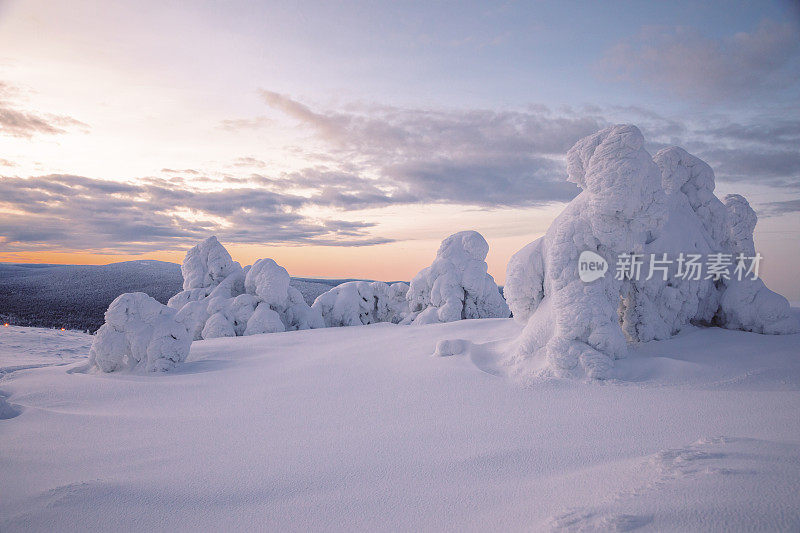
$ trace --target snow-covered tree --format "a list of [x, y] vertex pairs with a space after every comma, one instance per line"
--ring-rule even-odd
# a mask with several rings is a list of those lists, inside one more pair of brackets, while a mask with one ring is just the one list
[[179, 319], [175, 310], [163, 305], [144, 293], [123, 293], [111, 303], [105, 314], [105, 322], [96, 333], [90, 352], [90, 363], [104, 372], [126, 369], [137, 369], [142, 368], [148, 371], [160, 371], [167, 370], [176, 364], [184, 361], [188, 355], [192, 339], [186, 327]]
[[224, 246], [214, 237], [210, 237], [188, 251], [181, 268], [184, 276], [184, 290], [169, 300], [168, 306], [179, 310], [177, 315], [186, 325], [195, 340], [324, 327], [324, 323], [319, 313], [309, 307], [298, 290], [290, 286], [290, 277], [287, 271], [271, 259], [261, 259], [251, 266], [242, 268], [238, 262], [233, 261]]
[[[258, 307], [267, 306], [278, 315], [286, 331], [304, 329], [321, 328], [325, 326], [320, 313], [308, 306], [299, 291], [290, 285], [290, 276], [286, 270], [271, 259], [260, 259], [248, 270], [245, 282], [245, 290], [259, 299]], [[271, 314], [264, 308], [257, 323], [247, 325], [251, 334], [271, 331], [258, 331], [262, 326], [270, 330], [277, 326]], [[270, 317], [264, 326], [258, 325], [263, 323], [264, 317]]]
[[510, 315], [509, 309], [491, 275], [487, 274], [487, 265], [485, 261], [489, 247], [487, 241], [476, 231], [464, 231], [449, 236], [442, 242], [432, 265], [419, 272], [412, 280], [407, 295], [410, 312], [403, 322], [416, 325], [479, 318], [504, 318]]
[[384, 322], [399, 323], [408, 315], [408, 303], [406, 299], [406, 295], [409, 285], [400, 282], [390, 285], [383, 282], [351, 281], [337, 286], [317, 297], [312, 306], [321, 313], [326, 325], [330, 327], [351, 326]]
[[229, 253], [219, 242], [215, 236], [211, 236], [188, 251], [186, 256], [181, 266], [181, 271], [184, 279], [183, 290], [212, 287], [217, 285], [232, 273], [241, 268], [238, 262], [233, 261]]
[[[668, 338], [689, 324], [710, 324], [765, 333], [792, 333], [800, 328], [785, 299], [766, 288], [760, 279], [738, 279], [731, 276], [686, 275], [692, 261], [700, 257], [730, 258], [740, 254], [754, 256], [753, 235], [756, 216], [743, 196], [731, 195], [724, 205], [714, 194], [714, 172], [707, 164], [676, 146], [659, 151], [654, 158], [644, 149], [644, 137], [634, 125], [616, 125], [580, 140], [567, 154], [568, 179], [584, 190], [568, 204], [543, 236], [516, 253], [508, 263], [505, 293], [515, 318], [527, 324], [510, 359], [523, 371], [601, 378], [608, 376], [616, 358], [624, 357], [629, 342]], [[581, 281], [578, 272], [579, 257], [587, 250], [607, 260], [608, 273], [590, 282]]]

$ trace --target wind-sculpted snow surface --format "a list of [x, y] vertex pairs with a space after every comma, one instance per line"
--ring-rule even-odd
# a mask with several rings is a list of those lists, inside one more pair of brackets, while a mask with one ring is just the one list
[[[520, 250], [508, 263], [505, 295], [516, 319], [527, 323], [510, 360], [523, 373], [540, 373], [567, 376], [607, 377], [615, 359], [626, 356], [627, 343], [668, 338], [689, 324], [708, 324], [763, 333], [794, 333], [800, 328], [785, 299], [766, 288], [761, 279], [679, 276], [680, 262], [672, 262], [656, 275], [649, 276], [651, 253], [655, 258], [716, 254], [754, 256], [753, 236], [757, 216], [743, 197], [736, 195], [727, 196], [725, 205], [714, 195], [714, 172], [706, 163], [677, 147], [661, 150], [653, 158], [644, 148], [644, 137], [634, 125], [617, 125], [580, 140], [567, 154], [568, 179], [581, 187], [584, 191], [568, 204], [543, 237]], [[578, 277], [578, 258], [586, 250], [597, 254], [607, 261], [609, 273], [589, 283]], [[617, 276], [618, 263], [624, 255], [642, 254], [641, 276]]]
[[186, 326], [194, 340], [247, 335], [324, 327], [324, 323], [319, 313], [309, 307], [298, 290], [290, 286], [290, 277], [287, 271], [271, 259], [261, 259], [251, 266], [243, 268], [238, 263], [231, 260], [227, 251], [213, 236], [188, 251], [181, 270], [187, 277], [184, 282], [185, 290], [169, 300], [168, 306], [179, 309], [178, 316]]
[[432, 265], [419, 272], [411, 281], [407, 296], [411, 312], [403, 322], [416, 325], [454, 321], [464, 319], [487, 318], [507, 318], [511, 313], [491, 275], [487, 274], [487, 265], [485, 260], [489, 247], [485, 239], [476, 231], [464, 231], [449, 236], [442, 242]]
[[112, 302], [105, 314], [105, 323], [96, 333], [90, 352], [90, 362], [105, 373], [125, 369], [137, 369], [142, 368], [148, 371], [160, 371], [167, 370], [176, 364], [184, 361], [188, 355], [192, 339], [185, 325], [180, 321], [175, 310], [163, 305], [154, 299], [143, 293], [127, 293], [121, 295]]
[[398, 282], [390, 285], [384, 282], [351, 281], [342, 284], [319, 296], [313, 304], [312, 308], [320, 312], [327, 327], [334, 327], [363, 325], [381, 322], [400, 323], [408, 314], [409, 309], [406, 295], [409, 287], [406, 283]]

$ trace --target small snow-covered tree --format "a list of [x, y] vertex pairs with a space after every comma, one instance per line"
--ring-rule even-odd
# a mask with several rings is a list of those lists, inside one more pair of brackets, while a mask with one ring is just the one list
[[449, 236], [442, 242], [432, 265], [422, 270], [412, 279], [407, 295], [410, 311], [403, 323], [410, 323], [416, 325], [479, 318], [504, 318], [510, 315], [509, 309], [491, 275], [487, 274], [487, 265], [485, 261], [489, 247], [487, 241], [476, 231], [464, 231]]
[[90, 363], [104, 372], [111, 372], [117, 370], [142, 368], [148, 371], [160, 371], [167, 370], [176, 364], [184, 361], [188, 355], [192, 339], [186, 327], [179, 319], [175, 310], [163, 305], [144, 293], [123, 293], [111, 303], [105, 314], [105, 322], [96, 333], [90, 352]]
[[400, 282], [390, 285], [383, 282], [352, 281], [341, 284], [318, 296], [311, 307], [319, 311], [328, 327], [352, 326], [385, 322], [398, 323], [403, 320], [408, 313], [408, 303], [406, 299], [408, 285]]
[[[543, 236], [521, 250], [509, 260], [505, 293], [515, 318], [526, 324], [510, 360], [523, 371], [601, 378], [608, 376], [616, 358], [624, 357], [629, 342], [668, 338], [689, 324], [716, 324], [723, 327], [769, 333], [793, 333], [800, 328], [785, 299], [766, 288], [761, 280], [706, 276], [685, 276], [689, 257], [754, 255], [753, 232], [757, 218], [744, 197], [730, 195], [724, 205], [714, 194], [714, 172], [707, 164], [678, 147], [666, 148], [652, 157], [644, 148], [644, 138], [636, 126], [618, 124], [580, 140], [567, 154], [568, 179], [584, 190], [568, 204]], [[594, 252], [608, 261], [608, 274], [588, 283], [578, 277], [578, 259], [584, 251]], [[617, 275], [635, 255], [642, 259], [638, 276]], [[678, 261], [656, 263], [665, 254]]]
[[[247, 273], [245, 281], [245, 288], [249, 294], [253, 294], [258, 298], [258, 307], [267, 306], [278, 315], [286, 331], [304, 329], [321, 328], [325, 326], [320, 313], [308, 306], [299, 291], [290, 285], [290, 276], [286, 270], [271, 259], [261, 259], [255, 262]], [[248, 328], [251, 334], [258, 332], [265, 333], [271, 331], [258, 331], [262, 324], [266, 324], [266, 330], [272, 330], [277, 324], [272, 316], [265, 308], [253, 324], [248, 323]], [[265, 323], [263, 317], [269, 317]]]

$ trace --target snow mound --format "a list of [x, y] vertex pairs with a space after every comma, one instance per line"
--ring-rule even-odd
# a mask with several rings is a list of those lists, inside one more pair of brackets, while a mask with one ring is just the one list
[[485, 260], [489, 247], [487, 241], [476, 231], [464, 231], [449, 236], [442, 242], [432, 265], [422, 270], [412, 279], [407, 295], [410, 312], [403, 322], [415, 325], [455, 321], [463, 319], [490, 318], [507, 318], [511, 313], [491, 275], [487, 274], [487, 265]]
[[105, 323], [96, 333], [90, 351], [90, 363], [105, 373], [118, 370], [143, 368], [148, 371], [160, 371], [167, 370], [176, 364], [184, 361], [188, 355], [192, 339], [185, 325], [178, 319], [177, 312], [143, 293], [125, 293], [116, 298], [111, 304], [105, 314]]
[[469, 341], [462, 339], [444, 339], [437, 342], [436, 348], [433, 357], [446, 357], [456, 355], [460, 355], [468, 351], [470, 345]]
[[287, 271], [271, 259], [260, 259], [251, 266], [242, 268], [238, 262], [233, 261], [224, 246], [214, 237], [210, 237], [188, 251], [181, 268], [184, 275], [184, 291], [172, 297], [167, 306], [178, 310], [178, 317], [185, 325], [194, 340], [248, 335], [324, 327], [324, 322], [319, 312], [310, 308], [299, 291], [290, 285], [290, 277]]
[[337, 286], [316, 298], [311, 308], [317, 310], [321, 313], [327, 327], [334, 327], [363, 325], [381, 322], [400, 323], [408, 314], [408, 303], [406, 296], [409, 286], [401, 282], [390, 285], [384, 282], [350, 281]]
[[[734, 268], [755, 255], [753, 232], [758, 217], [742, 196], [730, 194], [724, 204], [714, 195], [714, 172], [707, 164], [678, 147], [662, 149], [653, 158], [644, 148], [644, 139], [639, 129], [631, 125], [616, 125], [579, 140], [567, 153], [568, 179], [584, 190], [564, 208], [544, 236], [517, 252], [508, 263], [505, 295], [516, 319], [527, 324], [511, 353], [510, 363], [522, 373], [598, 378], [608, 377], [616, 359], [626, 356], [627, 343], [669, 338], [690, 324], [715, 324], [726, 328], [777, 334], [798, 332], [800, 327], [785, 298], [770, 291], [759, 278], [744, 276], [685, 276], [686, 265], [674, 260], [691, 255], [730, 258]], [[578, 258], [588, 251], [607, 262], [607, 273], [588, 282], [580, 280]], [[636, 253], [641, 259], [640, 275], [616, 275], [630, 266], [625, 264]], [[668, 256], [672, 261], [657, 263]]]

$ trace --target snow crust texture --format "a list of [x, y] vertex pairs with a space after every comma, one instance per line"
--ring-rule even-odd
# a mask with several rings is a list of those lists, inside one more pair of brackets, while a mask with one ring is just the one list
[[506, 318], [510, 316], [510, 310], [492, 277], [488, 274], [485, 259], [489, 249], [488, 242], [476, 231], [463, 231], [447, 237], [442, 243], [431, 266], [420, 271], [411, 281], [407, 295], [410, 313], [402, 322], [416, 325], [449, 322], [465, 319], [490, 318]]
[[400, 323], [409, 314], [409, 306], [406, 297], [409, 285], [405, 283], [400, 282], [389, 285], [383, 282], [351, 281], [339, 285], [317, 297], [311, 308], [320, 312], [327, 327], [334, 327], [363, 325], [381, 322]]
[[[760, 279], [679, 277], [676, 262], [668, 267], [667, 275], [648, 276], [650, 254], [674, 259], [681, 254], [724, 254], [754, 256], [753, 232], [758, 217], [741, 195], [729, 195], [723, 204], [714, 194], [714, 172], [706, 163], [677, 146], [663, 149], [653, 157], [644, 149], [644, 137], [634, 125], [616, 125], [579, 140], [567, 153], [568, 179], [584, 190], [566, 206], [544, 235], [515, 254], [508, 263], [505, 295], [515, 318], [526, 325], [511, 354], [510, 363], [523, 373], [596, 378], [607, 378], [617, 359], [626, 356], [628, 343], [668, 338], [690, 324], [714, 324], [727, 328], [774, 334], [799, 332], [800, 327], [785, 298], [769, 290]], [[578, 278], [578, 257], [587, 250], [602, 256], [609, 264], [607, 276], [587, 284]], [[616, 279], [617, 261], [621, 254], [641, 254], [644, 260], [639, 277]]]

